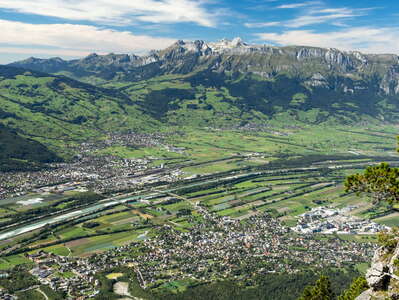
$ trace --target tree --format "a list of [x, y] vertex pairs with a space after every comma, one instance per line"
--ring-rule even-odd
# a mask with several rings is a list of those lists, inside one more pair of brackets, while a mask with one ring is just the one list
[[335, 299], [334, 293], [332, 292], [331, 283], [327, 276], [321, 276], [316, 282], [314, 286], [307, 286], [304, 291], [302, 295], [298, 300], [331, 300]]
[[376, 203], [383, 201], [385, 201], [391, 204], [399, 201], [399, 169], [390, 167], [388, 163], [383, 163], [377, 166], [370, 166], [365, 170], [364, 174], [355, 174], [348, 177], [345, 182], [346, 192], [355, 192], [359, 194], [364, 193], [371, 195]]
[[377, 166], [370, 166], [365, 170], [364, 174], [355, 174], [350, 176], [346, 179], [345, 186], [347, 192], [356, 192], [357, 194], [366, 193], [372, 196], [375, 203], [385, 201], [391, 204], [399, 202], [399, 168], [392, 168], [388, 163], [383, 163]]
[[351, 286], [338, 297], [338, 300], [355, 300], [357, 296], [358, 296], [363, 292], [369, 288], [368, 284], [365, 278], [364, 277], [360, 277], [358, 278], [352, 282]]

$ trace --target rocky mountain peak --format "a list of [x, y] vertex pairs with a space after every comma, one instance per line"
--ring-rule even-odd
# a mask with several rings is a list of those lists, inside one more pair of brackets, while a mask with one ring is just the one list
[[92, 53], [90, 54], [86, 57], [87, 59], [94, 58], [98, 57], [99, 55], [96, 53]]
[[[130, 81], [147, 79], [153, 76], [165, 74], [184, 74], [205, 68], [219, 73], [228, 72], [253, 73], [265, 78], [272, 78], [281, 73], [300, 78], [306, 86], [328, 88], [352, 94], [370, 88], [376, 93], [390, 96], [399, 94], [399, 59], [397, 55], [375, 55], [344, 51], [332, 48], [326, 48], [303, 46], [292, 46], [280, 47], [268, 45], [255, 45], [244, 42], [240, 37], [231, 40], [225, 39], [214, 42], [209, 42], [202, 40], [189, 41], [179, 40], [169, 47], [162, 50], [152, 51], [148, 55], [138, 56], [131, 54], [115, 54], [99, 55], [94, 53], [84, 58], [68, 61], [60, 59], [40, 59], [32, 58], [11, 64], [11, 66], [19, 67], [53, 74], [66, 71], [76, 79], [87, 76], [99, 76], [103, 79], [108, 80], [118, 74], [118, 79], [123, 78]], [[363, 80], [368, 82], [373, 78], [372, 85], [359, 82]], [[331, 78], [339, 76], [342, 80], [337, 81]]]

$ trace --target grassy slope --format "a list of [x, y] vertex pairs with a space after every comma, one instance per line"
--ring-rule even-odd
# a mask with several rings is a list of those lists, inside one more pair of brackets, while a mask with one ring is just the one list
[[50, 151], [43, 145], [35, 141], [21, 137], [16, 133], [0, 125], [0, 171], [6, 171], [18, 169], [22, 170], [38, 168], [43, 163], [58, 161], [60, 160], [58, 156]]
[[0, 124], [17, 131], [25, 137], [29, 137], [49, 145], [58, 151], [62, 151], [66, 144], [71, 142], [82, 141], [88, 138], [100, 138], [105, 132], [119, 130], [139, 130], [151, 128], [156, 122], [151, 118], [141, 113], [137, 106], [133, 104], [129, 98], [115, 91], [99, 88], [66, 78], [1, 66], [0, 71], [0, 91], [1, 115]]
[[[167, 75], [153, 78], [149, 80], [131, 83], [111, 82], [103, 86], [110, 88], [114, 88], [128, 95], [151, 116], [166, 123], [174, 125], [196, 127], [200, 126], [221, 127], [241, 126], [247, 124], [271, 124], [275, 126], [300, 125], [316, 125], [324, 123], [333, 126], [360, 123], [375, 124], [384, 120], [393, 122], [397, 119], [399, 110], [398, 102], [394, 98], [380, 95], [371, 84], [365, 81], [357, 82], [353, 81], [349, 85], [354, 84], [371, 85], [369, 90], [360, 89], [352, 93], [346, 93], [342, 91], [319, 87], [310, 88], [306, 87], [297, 79], [283, 75], [277, 77], [272, 80], [265, 80], [253, 75], [221, 74], [208, 71], [201, 71], [184, 75]], [[338, 82], [345, 79], [337, 78]]]

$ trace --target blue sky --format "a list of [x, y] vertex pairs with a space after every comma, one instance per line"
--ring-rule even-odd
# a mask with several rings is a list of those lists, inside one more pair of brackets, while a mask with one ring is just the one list
[[190, 40], [201, 39], [208, 41], [214, 41], [224, 38], [231, 39], [238, 36], [248, 43], [280, 45], [304, 45], [339, 48], [343, 50], [357, 50], [369, 53], [399, 53], [399, 1], [389, 0], [311, 0], [307, 1], [295, 0], [116, 0], [0, 0], [0, 63], [5, 63], [33, 56], [44, 58], [58, 56], [68, 59], [85, 56], [92, 52], [101, 53], [131, 53], [142, 54], [152, 49], [158, 49], [166, 47], [178, 39]]

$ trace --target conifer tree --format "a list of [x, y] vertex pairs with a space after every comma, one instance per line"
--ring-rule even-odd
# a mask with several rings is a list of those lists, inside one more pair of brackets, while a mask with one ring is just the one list
[[345, 186], [347, 192], [355, 192], [359, 194], [364, 193], [368, 194], [373, 197], [375, 203], [385, 201], [391, 204], [399, 202], [399, 168], [394, 168], [385, 162], [376, 166], [369, 166], [363, 174], [358, 173], [350, 176], [346, 179]]
[[368, 289], [368, 285], [366, 280], [364, 277], [360, 277], [353, 281], [353, 282], [349, 288], [345, 291], [343, 292], [341, 296], [338, 297], [338, 300], [355, 300], [357, 296], [358, 296], [363, 292]]
[[325, 276], [321, 276], [316, 282], [314, 286], [310, 286], [306, 287], [302, 295], [298, 300], [331, 300], [335, 299], [334, 293], [332, 292], [330, 280]]

